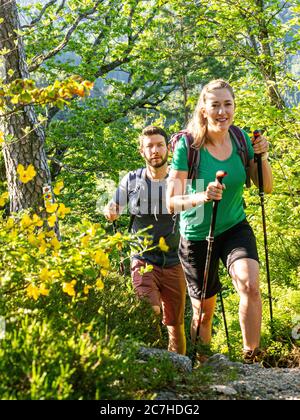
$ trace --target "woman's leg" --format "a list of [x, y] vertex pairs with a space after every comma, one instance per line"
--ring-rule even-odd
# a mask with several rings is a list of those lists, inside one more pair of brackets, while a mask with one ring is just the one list
[[[215, 295], [210, 298], [204, 300], [203, 305], [202, 317], [201, 321], [200, 330], [200, 340], [202, 344], [209, 344], [211, 340], [212, 330], [212, 322], [215, 308], [216, 304], [217, 295]], [[191, 330], [190, 328], [191, 339], [194, 344], [196, 340], [196, 333], [200, 315], [200, 306], [201, 300], [191, 297], [191, 301], [193, 309], [193, 317], [191, 323]]]
[[244, 258], [234, 261], [230, 268], [230, 274], [232, 278], [234, 286], [238, 293], [240, 298], [239, 313], [239, 317], [243, 340], [244, 350], [253, 350], [259, 346], [260, 342], [261, 323], [262, 315], [262, 305], [259, 287], [259, 265], [257, 261], [249, 258]]

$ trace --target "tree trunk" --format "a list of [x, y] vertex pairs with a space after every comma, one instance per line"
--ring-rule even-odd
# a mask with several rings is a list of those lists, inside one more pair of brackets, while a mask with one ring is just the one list
[[258, 37], [262, 50], [262, 52], [266, 58], [264, 62], [261, 63], [260, 67], [267, 86], [267, 91], [271, 104], [280, 109], [285, 109], [285, 103], [283, 97], [281, 96], [277, 81], [276, 72], [273, 55], [270, 43], [269, 33], [266, 22], [264, 16], [264, 0], [257, 0], [256, 3], [260, 10], [262, 18], [260, 20], [259, 27], [260, 25]]
[[188, 98], [188, 93], [187, 78], [185, 74], [182, 78], [182, 85], [183, 95], [184, 113], [184, 118], [185, 116], [184, 122], [184, 126], [186, 126], [188, 122], [189, 118], [189, 108], [187, 104]]
[[[7, 110], [9, 113], [0, 116], [0, 128], [6, 138], [6, 142], [3, 146], [3, 154], [5, 163], [9, 194], [10, 196], [10, 212], [17, 212], [23, 209], [30, 208], [38, 209], [43, 203], [43, 196], [42, 191], [44, 185], [50, 185], [51, 179], [44, 146], [45, 138], [44, 130], [39, 126], [35, 111], [32, 106], [26, 106], [20, 111], [12, 113], [13, 109], [13, 105], [7, 101]], [[0, 49], [7, 48], [10, 52], [3, 56], [2, 71], [2, 76], [5, 83], [10, 83], [16, 79], [25, 79], [29, 78], [29, 74], [25, 57], [24, 45], [21, 37], [16, 34], [20, 27], [19, 19], [15, 0], [0, 0], [0, 19], [4, 21], [0, 25]], [[17, 170], [18, 164], [22, 164], [26, 169], [30, 163], [34, 166], [37, 174], [34, 179], [25, 184], [20, 182], [18, 177]]]

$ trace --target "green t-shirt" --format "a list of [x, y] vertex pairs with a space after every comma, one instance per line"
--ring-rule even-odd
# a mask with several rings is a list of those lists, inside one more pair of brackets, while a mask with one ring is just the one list
[[[187, 187], [187, 194], [206, 191], [208, 183], [214, 181], [217, 170], [223, 170], [228, 173], [223, 182], [227, 188], [223, 192], [223, 199], [219, 202], [215, 230], [215, 237], [244, 220], [246, 216], [243, 207], [243, 191], [246, 178], [246, 172], [235, 143], [231, 138], [232, 146], [232, 152], [230, 157], [225, 160], [219, 160], [212, 156], [206, 148], [201, 148], [200, 162], [198, 172], [198, 179], [193, 180]], [[182, 236], [189, 240], [205, 240], [208, 234], [211, 221], [212, 207], [212, 202], [210, 202], [185, 211], [180, 212], [180, 232]], [[171, 168], [177, 170], [188, 171], [188, 162], [186, 144], [182, 137], [179, 141], [174, 153]], [[249, 153], [249, 158], [253, 159], [254, 153], [250, 138], [244, 130], [245, 136]]]

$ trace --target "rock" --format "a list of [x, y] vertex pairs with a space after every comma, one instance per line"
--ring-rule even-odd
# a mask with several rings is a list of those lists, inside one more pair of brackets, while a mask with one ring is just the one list
[[160, 391], [154, 399], [157, 400], [177, 400], [177, 396], [174, 392], [168, 391]]
[[217, 353], [210, 357], [205, 363], [206, 366], [211, 366], [214, 370], [218, 371], [220, 370], [235, 369], [240, 370], [244, 367], [242, 363], [235, 362], [231, 362], [225, 355]]
[[[291, 400], [300, 400], [300, 368], [287, 369], [273, 368], [267, 369], [258, 363], [250, 365], [232, 362], [224, 355], [220, 354], [216, 354], [209, 358], [205, 364], [212, 368], [212, 374], [220, 372], [225, 372], [235, 368], [238, 378], [232, 381], [226, 381], [226, 383], [212, 385], [210, 388], [220, 395], [221, 399], [233, 397], [236, 399], [267, 400], [276, 400], [280, 399]], [[215, 381], [219, 380], [217, 376], [213, 376]]]
[[141, 347], [138, 352], [138, 357], [142, 359], [142, 360], [146, 360], [152, 357], [157, 357], [160, 359], [167, 358], [173, 363], [174, 367], [182, 371], [187, 373], [191, 373], [192, 371], [192, 362], [190, 358], [173, 352], [170, 352], [166, 350], [154, 348], [149, 348]]
[[223, 394], [229, 396], [233, 396], [237, 395], [237, 392], [233, 387], [224, 385], [215, 385], [210, 387], [212, 390], [220, 394]]

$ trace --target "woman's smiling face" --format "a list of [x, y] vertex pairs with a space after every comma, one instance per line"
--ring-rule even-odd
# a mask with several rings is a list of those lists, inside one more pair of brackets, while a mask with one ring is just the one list
[[233, 120], [235, 107], [234, 100], [229, 90], [225, 88], [220, 89], [216, 89], [210, 92], [207, 92], [205, 96], [205, 103], [201, 111], [203, 115], [207, 120], [207, 125], [208, 131], [219, 132], [228, 130]]

